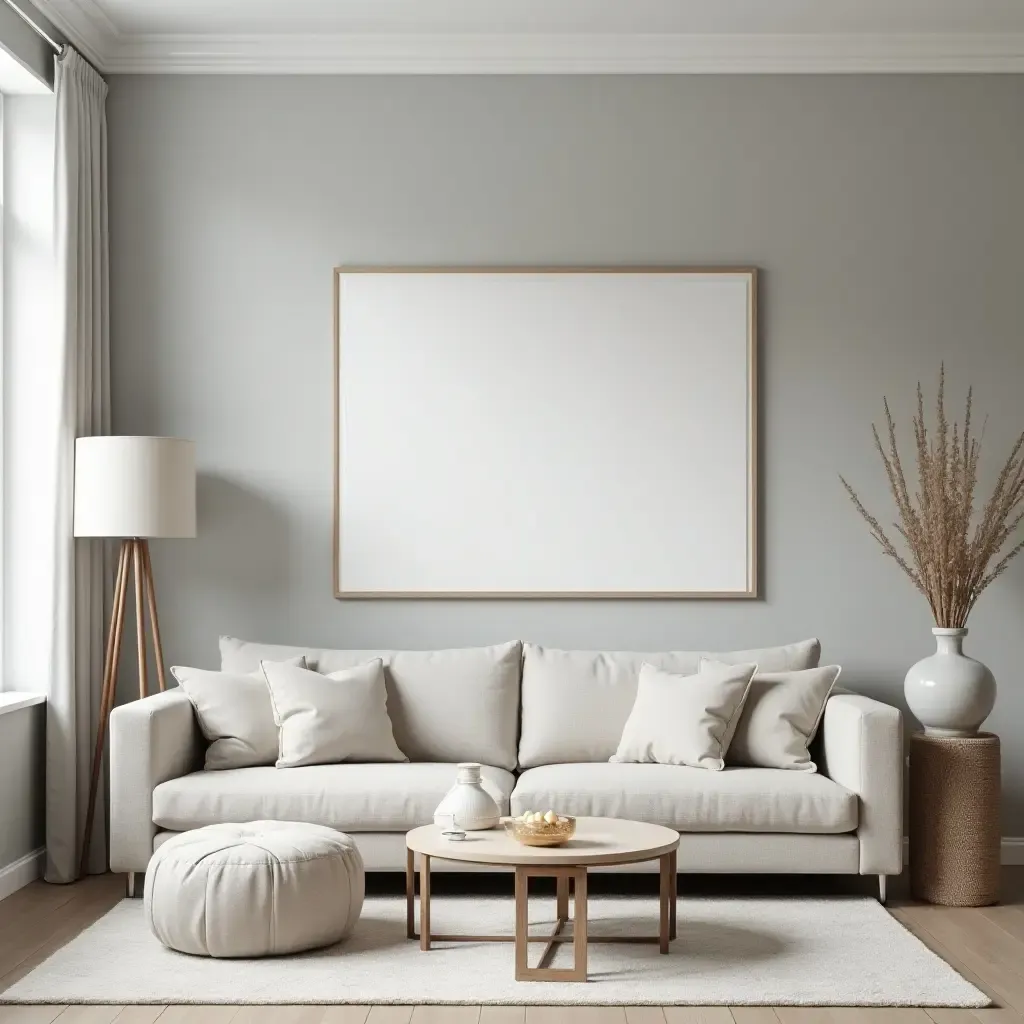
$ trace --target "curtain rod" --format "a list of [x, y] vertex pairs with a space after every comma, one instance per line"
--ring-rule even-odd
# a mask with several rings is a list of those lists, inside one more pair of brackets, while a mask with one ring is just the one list
[[19, 6], [12, 0], [3, 0], [37, 35], [50, 45], [56, 54], [62, 54], [64, 45], [56, 41]]

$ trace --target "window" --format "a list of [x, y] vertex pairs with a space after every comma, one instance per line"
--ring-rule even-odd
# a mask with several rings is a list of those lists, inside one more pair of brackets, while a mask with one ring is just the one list
[[38, 448], [49, 435], [36, 399], [52, 376], [47, 366], [53, 346], [53, 186], [55, 99], [52, 93], [36, 89], [33, 93], [4, 93], [0, 99], [0, 167], [0, 217], [2, 221], [2, 248], [0, 252], [0, 304], [3, 342], [0, 357], [0, 495], [0, 531], [3, 540], [0, 549], [0, 690], [43, 691], [47, 685], [41, 674], [39, 653], [48, 643], [45, 616], [40, 611], [49, 584], [35, 571], [33, 553], [39, 551], [48, 517], [39, 516]]

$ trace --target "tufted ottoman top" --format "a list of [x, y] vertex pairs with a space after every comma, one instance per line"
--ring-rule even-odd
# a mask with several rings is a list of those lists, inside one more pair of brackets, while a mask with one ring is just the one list
[[153, 932], [165, 945], [182, 952], [219, 957], [250, 957], [290, 953], [334, 943], [345, 937], [358, 919], [364, 896], [364, 874], [361, 856], [350, 836], [323, 826], [292, 822], [259, 821], [242, 824], [213, 825], [183, 833], [167, 841], [155, 852], [145, 873], [145, 914]]

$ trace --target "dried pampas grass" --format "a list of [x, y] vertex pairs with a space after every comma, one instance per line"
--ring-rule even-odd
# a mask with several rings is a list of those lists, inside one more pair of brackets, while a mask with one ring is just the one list
[[972, 390], [968, 391], [964, 423], [949, 426], [944, 408], [944, 365], [940, 373], [934, 436], [929, 434], [920, 383], [917, 389], [917, 412], [913, 420], [919, 480], [915, 494], [910, 492], [897, 446], [895, 424], [886, 400], [884, 404], [888, 434], [888, 448], [884, 447], [877, 428], [872, 424], [874, 440], [886, 472], [899, 517], [893, 525], [909, 552], [902, 555], [847, 481], [840, 477], [845, 489], [885, 554], [894, 559], [928, 601], [937, 627], [962, 628], [980, 595], [1024, 547], [1023, 540], [999, 555], [1024, 518], [1024, 432], [1019, 436], [973, 529], [978, 465], [982, 442], [972, 435]]

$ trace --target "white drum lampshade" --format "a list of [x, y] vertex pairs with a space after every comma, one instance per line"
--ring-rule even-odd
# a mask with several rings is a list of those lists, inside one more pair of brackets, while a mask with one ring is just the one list
[[166, 538], [190, 538], [196, 536], [196, 483], [194, 442], [177, 438], [130, 436], [78, 437], [76, 444], [74, 509], [74, 535], [78, 537]]

